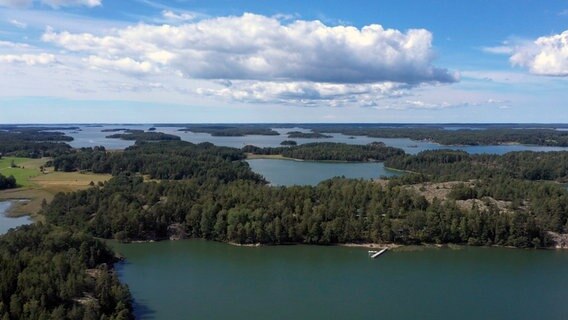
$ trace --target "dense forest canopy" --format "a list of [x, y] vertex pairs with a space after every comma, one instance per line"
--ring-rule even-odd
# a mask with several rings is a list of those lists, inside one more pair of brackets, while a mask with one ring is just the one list
[[416, 155], [404, 155], [392, 157], [386, 160], [385, 165], [392, 168], [410, 171], [428, 175], [431, 180], [437, 181], [464, 180], [504, 176], [517, 179], [532, 180], [555, 180], [561, 182], [568, 182], [568, 152], [511, 152], [501, 156], [481, 154], [477, 155], [471, 155], [463, 151], [441, 150], [423, 151]]
[[44, 131], [44, 128], [21, 128], [17, 127], [10, 130], [0, 130], [0, 155], [8, 155], [32, 158], [49, 157], [67, 152], [72, 149], [68, 144], [64, 143], [74, 139], [61, 132]]
[[108, 152], [102, 147], [78, 149], [73, 152], [55, 157], [52, 164], [57, 171], [91, 171], [95, 173], [110, 173], [114, 175], [125, 172], [145, 174], [154, 179], [171, 179], [176, 180], [194, 178], [201, 180], [213, 178], [222, 181], [232, 181], [238, 179], [242, 179], [258, 181], [264, 181], [260, 176], [252, 172], [246, 162], [238, 160], [245, 160], [245, 154], [237, 149], [226, 147], [217, 147], [210, 143], [195, 144], [183, 141], [143, 142], [139, 141], [133, 146], [126, 149], [122, 152]]
[[113, 253], [101, 242], [83, 233], [40, 224], [21, 227], [0, 237], [0, 319], [29, 319], [33, 320], [48, 319], [58, 320], [89, 319], [105, 319], [124, 320], [133, 319], [131, 297], [127, 288], [119, 282], [115, 274], [110, 270], [115, 260]]
[[[367, 146], [353, 146], [338, 144], [311, 144], [294, 147], [268, 148], [246, 147], [242, 150], [183, 142], [139, 143], [123, 152], [107, 152], [101, 149], [85, 149], [53, 159], [57, 169], [84, 170], [113, 173], [116, 177], [103, 186], [71, 194], [57, 196], [44, 212], [49, 222], [79, 229], [101, 237], [117, 238], [121, 240], [144, 239], [161, 239], [186, 236], [243, 243], [309, 243], [326, 244], [348, 242], [444, 243], [494, 244], [523, 247], [551, 245], [548, 232], [565, 232], [568, 208], [568, 192], [558, 184], [527, 180], [541, 180], [542, 176], [530, 175], [536, 165], [548, 165], [547, 171], [557, 172], [549, 178], [562, 179], [566, 153], [514, 153], [503, 156], [472, 155], [459, 151], [432, 151], [410, 156], [397, 149], [378, 144]], [[389, 166], [418, 173], [392, 179], [387, 185], [371, 181], [333, 179], [312, 187], [271, 187], [259, 176], [251, 171], [244, 161], [244, 151], [271, 152], [275, 150], [315, 155], [325, 149], [350, 150], [354, 148], [359, 152], [385, 148], [394, 152], [384, 158]], [[413, 184], [452, 180], [468, 182], [456, 185], [448, 197], [428, 200], [413, 188]], [[147, 175], [162, 182], [145, 182], [139, 174]], [[508, 170], [501, 170], [505, 163], [512, 167]]]
[[354, 145], [339, 143], [329, 143], [311, 143], [287, 147], [265, 148], [261, 148], [253, 146], [246, 146], [241, 149], [245, 152], [260, 155], [281, 155], [285, 157], [297, 159], [319, 161], [383, 161], [392, 157], [404, 155], [404, 150], [392, 147], [387, 147], [384, 143], [376, 142], [365, 145]]

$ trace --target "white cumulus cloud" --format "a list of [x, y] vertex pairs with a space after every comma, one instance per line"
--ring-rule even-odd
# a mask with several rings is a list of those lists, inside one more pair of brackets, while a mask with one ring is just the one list
[[549, 36], [540, 37], [533, 42], [515, 48], [510, 59], [512, 64], [527, 68], [530, 72], [537, 75], [556, 76], [568, 76], [568, 30], [560, 34]]
[[44, 53], [39, 54], [24, 54], [18, 55], [8, 54], [0, 55], [0, 63], [17, 64], [24, 64], [29, 66], [42, 65], [47, 65], [55, 63], [57, 61], [55, 55]]
[[206, 19], [196, 22], [177, 25], [155, 25], [141, 24], [117, 30], [108, 35], [82, 34], [47, 30], [42, 39], [68, 50], [114, 60], [129, 58], [142, 63], [146, 62], [152, 65], [189, 78], [272, 81], [301, 81], [335, 83], [360, 83], [393, 82], [417, 84], [427, 82], [457, 82], [457, 75], [445, 69], [433, 67], [432, 33], [423, 29], [412, 29], [405, 32], [392, 29], [386, 29], [379, 25], [370, 25], [359, 29], [351, 26], [328, 26], [318, 21], [295, 21], [286, 25], [276, 18], [247, 13], [241, 16], [222, 17]]

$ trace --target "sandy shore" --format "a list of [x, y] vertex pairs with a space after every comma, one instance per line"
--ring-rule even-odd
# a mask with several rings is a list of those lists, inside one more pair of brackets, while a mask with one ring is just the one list
[[401, 245], [390, 243], [346, 243], [344, 244], [335, 244], [336, 246], [347, 247], [363, 248], [374, 249], [379, 249], [386, 248], [393, 249], [398, 248], [403, 246]]

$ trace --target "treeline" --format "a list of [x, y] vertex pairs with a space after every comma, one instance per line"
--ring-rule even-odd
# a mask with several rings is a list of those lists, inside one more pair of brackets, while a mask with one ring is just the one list
[[64, 153], [70, 150], [71, 146], [61, 141], [72, 141], [73, 138], [66, 136], [60, 132], [47, 132], [39, 129], [27, 128], [14, 128], [13, 130], [7, 131], [0, 131], [0, 155], [10, 155], [20, 157], [36, 158], [53, 156]]
[[504, 155], [487, 155], [483, 154], [473, 155], [462, 151], [442, 150], [420, 152], [416, 155], [403, 155], [389, 158], [385, 162], [385, 166], [401, 170], [405, 170], [420, 173], [428, 176], [430, 180], [437, 181], [462, 180], [499, 177], [506, 177], [524, 180], [553, 180], [561, 182], [568, 182], [568, 152], [511, 152]]
[[47, 319], [57, 320], [92, 319], [126, 320], [134, 318], [132, 311], [132, 301], [128, 288], [120, 284], [117, 277], [111, 269], [115, 259], [112, 252], [101, 242], [83, 233], [70, 231], [61, 228], [39, 224], [34, 224], [11, 231], [0, 237], [0, 318], [4, 320], [28, 319], [32, 320]]
[[473, 245], [506, 245], [520, 247], [549, 246], [547, 231], [561, 232], [566, 226], [566, 214], [568, 210], [568, 193], [553, 184], [543, 185], [534, 183], [525, 187], [528, 193], [536, 197], [516, 208], [504, 212], [489, 203], [487, 209], [476, 207], [462, 208], [453, 200], [428, 202], [423, 196], [405, 186], [385, 185], [360, 180], [334, 179], [323, 182], [316, 186], [272, 187], [250, 181], [239, 180], [228, 183], [210, 181], [200, 182], [193, 180], [178, 181], [144, 182], [140, 177], [120, 175], [100, 187], [74, 193], [58, 195], [44, 211], [47, 221], [60, 225], [68, 225], [100, 237], [124, 240], [144, 240], [186, 236], [241, 243], [281, 244], [286, 243], [327, 244], [354, 242], [374, 242], [408, 244], [431, 243], [465, 243]]
[[246, 146], [242, 148], [243, 152], [264, 155], [281, 155], [285, 157], [297, 159], [317, 161], [383, 161], [392, 157], [404, 155], [404, 150], [392, 147], [387, 147], [383, 142], [375, 142], [365, 145], [354, 145], [339, 143], [311, 143], [287, 147], [273, 147], [261, 148], [254, 146]]
[[542, 128], [536, 129], [510, 128], [482, 128], [479, 130], [465, 129], [451, 130], [446, 130], [442, 128], [418, 126], [414, 127], [392, 128], [352, 125], [322, 125], [312, 126], [308, 125], [307, 127], [319, 133], [339, 133], [351, 136], [364, 136], [382, 138], [408, 138], [414, 140], [424, 140], [433, 141], [445, 145], [489, 145], [515, 143], [548, 146], [553, 146], [568, 147], [568, 131], [562, 131]]
[[138, 141], [168, 141], [181, 140], [181, 138], [175, 135], [152, 131], [146, 132], [142, 130], [125, 130], [124, 133], [118, 133], [106, 136], [106, 138], [127, 140]]
[[17, 187], [16, 179], [11, 175], [7, 177], [1, 174], [0, 175], [0, 190], [15, 188]]
[[95, 173], [109, 173], [115, 175], [125, 172], [136, 173], [147, 175], [152, 179], [158, 179], [177, 180], [194, 178], [200, 180], [215, 179], [226, 182], [241, 179], [257, 181], [264, 181], [260, 175], [253, 173], [247, 163], [242, 161], [246, 156], [241, 150], [227, 147], [217, 147], [210, 143], [195, 144], [183, 141], [143, 142], [137, 141], [135, 145], [126, 149], [122, 152], [108, 152], [103, 147], [91, 148], [84, 148], [62, 155], [55, 157], [51, 163], [57, 171], [91, 171]]
[[271, 136], [280, 135], [278, 132], [268, 127], [265, 127], [253, 125], [229, 126], [217, 125], [207, 125], [197, 126], [198, 125], [180, 129], [178, 131], [201, 133], [208, 133], [214, 136], [236, 136], [259, 135], [266, 135]]

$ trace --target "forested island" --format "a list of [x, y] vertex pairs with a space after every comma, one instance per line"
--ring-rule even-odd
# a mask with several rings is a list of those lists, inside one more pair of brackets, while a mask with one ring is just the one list
[[285, 140], [281, 142], [280, 145], [285, 146], [296, 146], [297, 144], [297, 142], [293, 140]]
[[376, 142], [365, 145], [351, 145], [347, 144], [326, 142], [327, 143], [310, 143], [297, 146], [269, 148], [261, 148], [249, 145], [242, 148], [245, 153], [249, 153], [255, 155], [280, 155], [287, 158], [316, 161], [343, 161], [356, 162], [379, 161], [383, 161], [392, 157], [404, 155], [404, 150], [391, 147], [387, 147], [384, 143]]
[[129, 129], [124, 131], [124, 133], [120, 133], [109, 135], [105, 138], [128, 140], [135, 141], [164, 141], [177, 140], [181, 140], [181, 138], [175, 135], [152, 131], [146, 132], [142, 130], [133, 130]]
[[61, 132], [44, 131], [47, 129], [41, 128], [28, 128], [10, 127], [10, 130], [0, 131], [0, 155], [8, 155], [32, 158], [37, 158], [53, 156], [57, 154], [64, 153], [72, 149], [70, 146], [63, 142], [68, 142], [74, 139]]
[[382, 127], [377, 127], [370, 125], [363, 126], [349, 125], [307, 125], [303, 127], [313, 130], [316, 133], [338, 133], [349, 136], [365, 136], [377, 138], [408, 138], [414, 140], [421, 140], [432, 141], [444, 145], [488, 145], [511, 144], [523, 144], [549, 146], [559, 146], [564, 147], [568, 146], [568, 131], [562, 131], [546, 128], [536, 128], [532, 129], [512, 127], [484, 127], [477, 129], [467, 129], [447, 130], [442, 127], [427, 127], [423, 126], [390, 128]]
[[295, 131], [291, 131], [287, 133], [289, 139], [317, 139], [332, 138], [332, 136], [328, 135], [318, 132], [305, 132]]
[[203, 133], [207, 133], [213, 136], [236, 136], [259, 135], [263, 135], [272, 136], [281, 135], [277, 132], [270, 128], [261, 126], [229, 126], [211, 125], [206, 126], [193, 126], [181, 129], [178, 131], [188, 132]]

